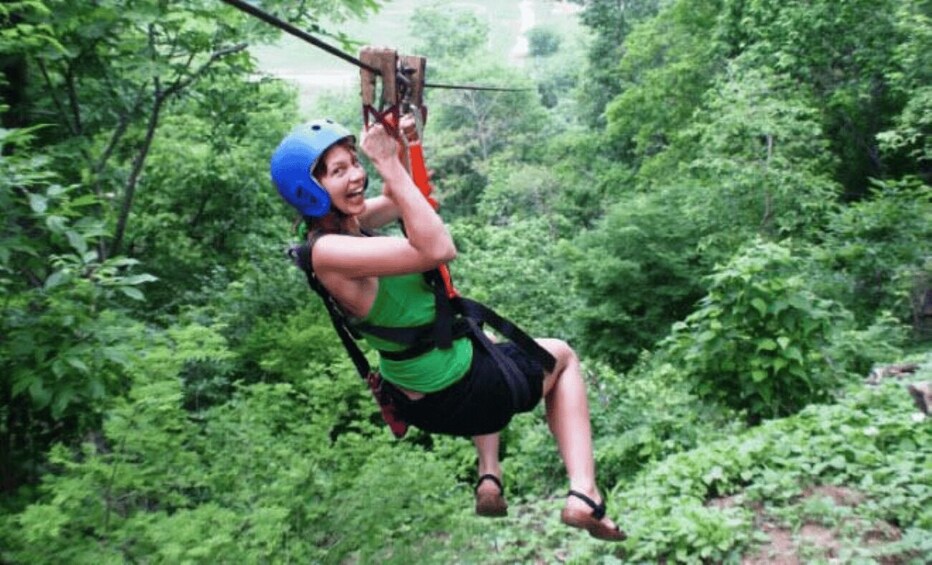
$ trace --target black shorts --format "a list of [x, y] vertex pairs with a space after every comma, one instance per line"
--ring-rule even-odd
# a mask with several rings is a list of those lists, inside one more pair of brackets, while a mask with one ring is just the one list
[[412, 400], [385, 380], [383, 383], [403, 418], [410, 424], [427, 432], [468, 437], [498, 432], [504, 428], [515, 414], [533, 410], [542, 396], [544, 371], [541, 365], [510, 342], [494, 345], [514, 362], [530, 387], [530, 399], [526, 405], [517, 408], [513, 406], [510, 389], [500, 368], [482, 346], [474, 343], [473, 359], [470, 368], [463, 378], [446, 388], [426, 395], [419, 400]]

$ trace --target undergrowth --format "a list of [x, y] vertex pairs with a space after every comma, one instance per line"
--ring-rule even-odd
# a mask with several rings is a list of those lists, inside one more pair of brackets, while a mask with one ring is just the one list
[[[530, 563], [534, 562], [609, 563], [738, 563], [767, 538], [759, 531], [762, 517], [794, 533], [807, 522], [831, 528], [840, 547], [834, 559], [849, 563], [917, 563], [932, 550], [932, 423], [917, 412], [902, 380], [891, 379], [876, 387], [852, 383], [834, 403], [809, 406], [794, 416], [771, 421], [647, 464], [630, 482], [619, 482], [607, 495], [610, 516], [615, 516], [630, 537], [621, 544], [603, 544], [558, 524], [563, 492], [512, 505], [512, 517], [495, 523], [463, 515], [460, 535], [450, 540], [449, 553], [436, 557], [460, 563]], [[858, 503], [843, 507], [819, 497], [805, 496], [808, 490], [824, 485], [843, 488], [857, 495]], [[925, 364], [908, 382], [932, 379], [932, 356], [927, 356]], [[800, 557], [816, 559], [818, 552], [802, 544]], [[880, 528], [897, 532], [876, 539]]]

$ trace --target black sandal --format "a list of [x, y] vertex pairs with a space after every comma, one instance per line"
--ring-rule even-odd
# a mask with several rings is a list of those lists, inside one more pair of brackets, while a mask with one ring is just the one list
[[594, 538], [607, 541], [623, 541], [628, 537], [617, 525], [613, 527], [609, 526], [602, 521], [606, 514], [606, 506], [604, 500], [598, 503], [587, 496], [575, 490], [569, 490], [568, 495], [578, 498], [587, 504], [592, 509], [591, 513], [582, 512], [578, 510], [571, 510], [565, 507], [561, 513], [561, 521], [568, 526], [584, 529]]
[[[488, 517], [501, 517], [507, 515], [507, 504], [504, 498], [504, 488], [500, 479], [494, 475], [490, 474], [485, 474], [480, 476], [474, 490], [476, 501], [475, 511], [477, 515]], [[479, 488], [486, 479], [491, 481], [498, 487], [499, 493], [479, 492]]]

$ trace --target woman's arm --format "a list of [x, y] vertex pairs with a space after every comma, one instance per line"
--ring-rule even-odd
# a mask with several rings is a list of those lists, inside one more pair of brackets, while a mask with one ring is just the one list
[[400, 212], [394, 202], [383, 194], [366, 200], [366, 210], [359, 218], [361, 226], [366, 229], [375, 230], [383, 227], [399, 219], [401, 216]]
[[398, 155], [398, 142], [386, 132], [382, 126], [377, 125], [362, 134], [361, 147], [384, 180], [383, 197], [393, 204], [405, 224], [407, 238], [380, 237], [366, 238], [332, 235], [322, 237], [315, 246], [314, 268], [350, 278], [356, 278], [427, 271], [455, 258], [456, 252], [455, 246], [440, 217], [420, 192], [403, 166]]
[[[366, 211], [360, 216], [359, 220], [363, 228], [373, 230], [381, 228], [401, 218], [401, 212], [391, 199], [383, 195], [367, 199]], [[409, 114], [402, 117], [400, 121], [400, 133], [406, 137], [410, 143], [418, 140], [417, 126], [413, 116]], [[398, 155], [403, 155], [403, 150]]]

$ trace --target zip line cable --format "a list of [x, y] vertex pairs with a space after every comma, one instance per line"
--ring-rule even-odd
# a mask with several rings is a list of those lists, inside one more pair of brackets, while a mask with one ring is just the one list
[[[381, 71], [342, 51], [316, 38], [291, 24], [272, 15], [251, 4], [242, 0], [222, 0], [223, 2], [236, 8], [273, 26], [360, 68], [381, 76]], [[523, 91], [528, 89], [501, 87], [424, 83], [424, 87], [443, 89], [473, 90], [480, 91]]]
[[381, 75], [380, 70], [364, 63], [358, 59], [339, 50], [301, 30], [293, 25], [270, 14], [242, 0], [221, 0], [224, 2], [263, 21], [280, 29], [358, 67], [365, 69], [376, 74]]
[[525, 91], [529, 89], [523, 88], [495, 87], [489, 86], [461, 85], [455, 85], [432, 83], [426, 83], [425, 81], [424, 86], [429, 88], [444, 89], [466, 90], [485, 91], [504, 91], [508, 92], [519, 91]]

